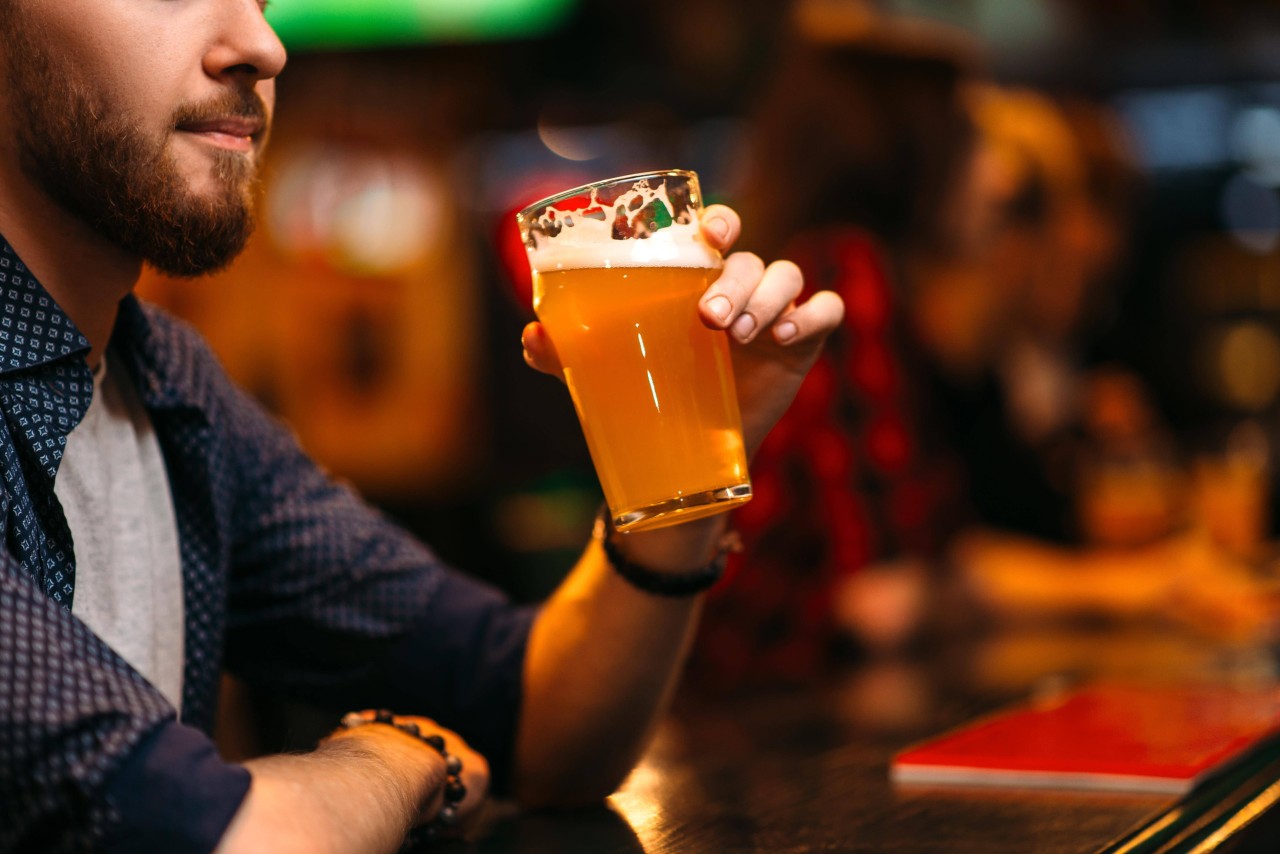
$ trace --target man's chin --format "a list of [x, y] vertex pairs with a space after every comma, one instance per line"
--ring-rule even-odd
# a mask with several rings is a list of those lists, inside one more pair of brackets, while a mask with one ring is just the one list
[[232, 190], [225, 182], [215, 182], [204, 192], [191, 188], [158, 209], [164, 213], [149, 217], [151, 228], [133, 233], [132, 238], [141, 255], [152, 267], [169, 276], [183, 278], [194, 278], [220, 272], [230, 265], [243, 251], [255, 226], [252, 186], [249, 182], [235, 182], [241, 185]]
[[199, 139], [181, 139], [170, 149], [175, 172], [181, 177], [187, 193], [192, 198], [211, 203], [230, 197], [243, 197], [249, 190], [257, 175], [257, 157], [254, 151], [244, 152], [210, 144]]
[[221, 235], [218, 242], [204, 241], [198, 245], [172, 243], [161, 246], [149, 247], [143, 256], [146, 263], [162, 274], [171, 278], [194, 279], [223, 272], [238, 258], [247, 243], [249, 232], [247, 228], [241, 236]]

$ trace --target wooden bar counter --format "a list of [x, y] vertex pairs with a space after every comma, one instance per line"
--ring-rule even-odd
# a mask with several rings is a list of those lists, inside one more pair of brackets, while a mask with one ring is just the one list
[[1217, 679], [1254, 684], [1275, 679], [1268, 650], [1223, 648], [1160, 630], [1126, 631], [1096, 628], [998, 634], [945, 646], [936, 654], [904, 661], [852, 664], [804, 685], [714, 692], [689, 679], [640, 766], [602, 808], [569, 812], [523, 812], [499, 805], [491, 807], [465, 840], [444, 841], [427, 850], [462, 852], [702, 854], [836, 852], [1027, 852], [1280, 851], [1280, 784], [1280, 751], [1260, 755], [1252, 764], [1182, 799], [1163, 795], [894, 785], [888, 775], [888, 761], [897, 750], [1015, 700], [1094, 677], [1157, 679]]

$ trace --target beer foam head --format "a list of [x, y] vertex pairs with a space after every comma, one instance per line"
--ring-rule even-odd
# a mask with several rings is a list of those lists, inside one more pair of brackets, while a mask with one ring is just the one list
[[624, 177], [577, 188], [539, 202], [519, 213], [518, 219], [532, 268], [537, 272], [581, 268], [651, 266], [718, 267], [721, 256], [702, 239], [698, 221], [701, 204], [700, 191], [695, 173], [672, 170]]

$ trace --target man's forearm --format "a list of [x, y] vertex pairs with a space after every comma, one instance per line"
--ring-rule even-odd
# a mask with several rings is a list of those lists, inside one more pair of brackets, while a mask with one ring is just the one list
[[215, 854], [270, 851], [274, 854], [346, 854], [397, 851], [428, 795], [438, 789], [444, 780], [444, 764], [404, 736], [388, 728], [362, 727], [358, 735], [338, 735], [308, 754], [271, 756], [246, 763], [254, 779], [250, 790]]
[[[600, 799], [614, 789], [634, 765], [657, 718], [668, 705], [691, 641], [702, 597], [666, 598], [645, 593], [631, 586], [609, 567], [599, 543], [592, 541], [572, 573], [543, 608], [531, 632], [525, 666], [525, 692], [517, 744], [514, 786], [516, 795], [527, 804], [572, 805]], [[706, 563], [724, 526], [723, 517], [623, 538], [628, 558], [655, 570], [686, 571]]]

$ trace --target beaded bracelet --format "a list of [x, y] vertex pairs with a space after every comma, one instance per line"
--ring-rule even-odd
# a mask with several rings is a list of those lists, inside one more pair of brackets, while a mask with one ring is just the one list
[[613, 541], [611, 535], [615, 532], [609, 516], [608, 508], [604, 507], [597, 517], [594, 534], [600, 541], [607, 560], [616, 573], [634, 587], [654, 595], [673, 598], [691, 596], [708, 590], [722, 577], [729, 553], [741, 551], [741, 540], [736, 531], [731, 530], [721, 537], [714, 555], [707, 565], [691, 571], [682, 573], [660, 572], [627, 560]]
[[442, 831], [455, 825], [458, 820], [458, 806], [467, 794], [466, 786], [461, 782], [462, 763], [459, 757], [447, 751], [443, 737], [437, 734], [423, 735], [417, 724], [396, 722], [394, 713], [382, 709], [375, 711], [373, 719], [366, 719], [360, 712], [351, 712], [342, 717], [341, 724], [344, 729], [354, 729], [360, 726], [374, 724], [385, 724], [413, 737], [434, 749], [446, 763], [446, 779], [443, 791], [443, 804], [432, 821], [412, 829], [406, 842], [407, 846], [429, 841], [437, 837]]

